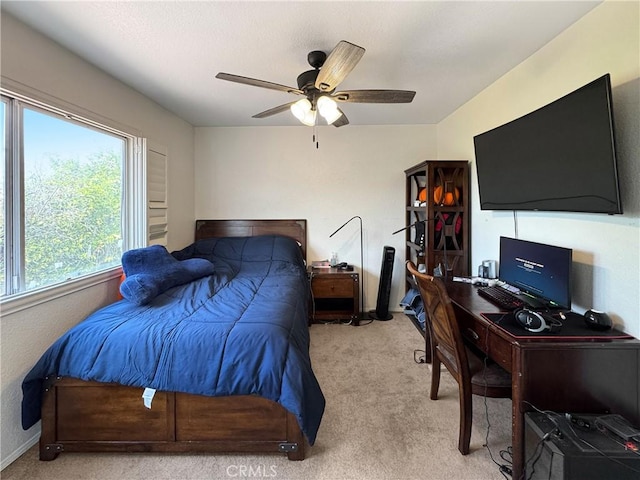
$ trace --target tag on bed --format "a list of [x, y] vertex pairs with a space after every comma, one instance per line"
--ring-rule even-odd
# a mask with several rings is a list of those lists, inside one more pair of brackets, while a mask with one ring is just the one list
[[146, 408], [151, 409], [151, 407], [152, 401], [156, 391], [156, 389], [149, 388], [145, 388], [145, 389], [142, 395], [143, 401]]

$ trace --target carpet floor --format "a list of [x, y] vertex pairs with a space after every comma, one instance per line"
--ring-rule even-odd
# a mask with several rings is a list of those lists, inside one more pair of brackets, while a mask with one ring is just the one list
[[[36, 445], [0, 473], [3, 480], [64, 479], [112, 479], [116, 480], [177, 479], [230, 479], [261, 478], [303, 480], [388, 480], [481, 480], [504, 479], [495, 462], [507, 463], [502, 457], [508, 458], [506, 451], [511, 441], [511, 401], [507, 399], [489, 399], [473, 396], [473, 425], [470, 455], [462, 456], [457, 449], [459, 409], [457, 384], [443, 368], [438, 401], [429, 400], [430, 365], [416, 361], [424, 352], [424, 340], [405, 315], [396, 313], [391, 321], [376, 321], [359, 327], [337, 324], [314, 324], [311, 328], [311, 354], [313, 366], [327, 401], [326, 409], [316, 442], [303, 462], [292, 462], [279, 455], [147, 454], [143, 453], [117, 454], [63, 453], [53, 462], [40, 462]], [[487, 434], [487, 419], [490, 425], [487, 449], [484, 445]]]

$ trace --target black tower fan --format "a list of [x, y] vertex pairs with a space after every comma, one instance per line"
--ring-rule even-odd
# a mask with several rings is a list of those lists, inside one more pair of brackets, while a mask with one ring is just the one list
[[375, 311], [370, 312], [371, 317], [378, 320], [389, 320], [393, 318], [389, 311], [389, 303], [393, 266], [395, 254], [395, 249], [390, 246], [384, 246], [383, 250], [381, 272], [376, 307]]

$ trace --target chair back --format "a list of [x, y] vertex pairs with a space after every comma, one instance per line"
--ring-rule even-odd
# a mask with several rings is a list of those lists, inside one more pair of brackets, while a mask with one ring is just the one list
[[423, 301], [426, 315], [426, 321], [430, 323], [430, 331], [432, 338], [434, 352], [445, 365], [452, 375], [457, 376], [459, 381], [469, 384], [470, 380], [470, 373], [467, 355], [458, 323], [449, 297], [445, 287], [440, 278], [419, 272], [413, 262], [407, 261], [407, 269], [414, 278]]

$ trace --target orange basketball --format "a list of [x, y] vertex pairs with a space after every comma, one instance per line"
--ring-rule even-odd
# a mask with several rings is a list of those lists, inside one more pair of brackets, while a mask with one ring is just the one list
[[437, 186], [434, 190], [434, 203], [448, 206], [455, 205], [459, 199], [459, 189], [455, 186], [453, 192], [446, 192], [443, 197], [443, 186]]
[[425, 202], [426, 200], [426, 188], [424, 188], [419, 191], [418, 200], [421, 202]]

